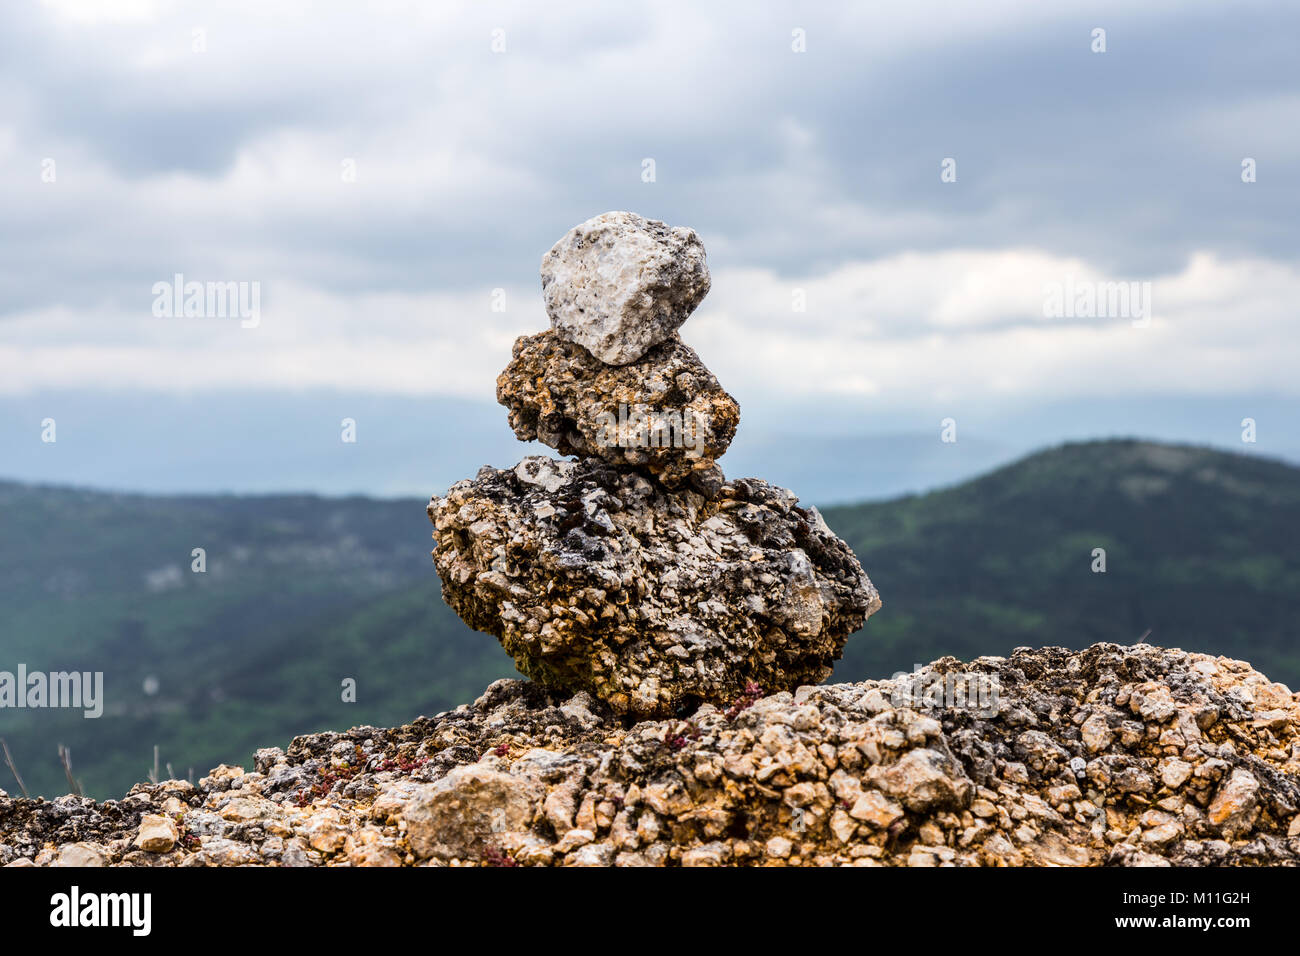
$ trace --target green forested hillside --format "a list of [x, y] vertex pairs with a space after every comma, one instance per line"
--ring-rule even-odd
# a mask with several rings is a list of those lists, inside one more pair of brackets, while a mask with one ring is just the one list
[[[1300, 469], [1272, 461], [1198, 448], [1123, 441], [1070, 444], [1038, 454], [957, 487], [919, 496], [826, 511], [827, 522], [854, 547], [884, 598], [884, 607], [849, 644], [835, 677], [856, 678], [892, 673], [949, 654], [965, 658], [987, 653], [1004, 654], [1016, 646], [1055, 644], [1077, 647], [1104, 640], [1131, 644], [1147, 633], [1149, 643], [1220, 653], [1248, 660], [1278, 681], [1300, 682]], [[1095, 548], [1105, 549], [1106, 573], [1093, 573]]]
[[[388, 725], [471, 701], [489, 681], [515, 672], [493, 638], [466, 629], [440, 601], [423, 501], [273, 497], [147, 497], [0, 483], [0, 669], [105, 671], [106, 714], [92, 721], [75, 712], [0, 710], [0, 728], [31, 791], [54, 796], [68, 789], [56, 753], [60, 742], [71, 747], [74, 771], [92, 796], [116, 796], [147, 774], [155, 745], [177, 775], [247, 759], [254, 747], [286, 744], [294, 734], [366, 723]], [[828, 523], [852, 544], [884, 597], [885, 606], [849, 643], [834, 680], [884, 676], [946, 654], [968, 657], [1029, 645], [1135, 641], [1149, 629], [1151, 642], [1243, 657], [1285, 683], [1300, 681], [1300, 468], [1210, 450], [1130, 442], [1068, 445], [1039, 454], [967, 484], [923, 496], [827, 510]], [[1093, 548], [1105, 548], [1107, 571], [1092, 573]], [[206, 549], [206, 572], [191, 571], [193, 548]], [[357, 702], [343, 702], [341, 681], [356, 680]], [[7, 769], [0, 767], [0, 788], [17, 790]]]

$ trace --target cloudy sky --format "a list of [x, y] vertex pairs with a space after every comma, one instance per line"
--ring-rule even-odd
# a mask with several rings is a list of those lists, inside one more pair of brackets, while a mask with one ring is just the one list
[[[994, 425], [1036, 407], [1059, 410], [1033, 440], [1130, 431], [1124, 412], [1152, 404], [1194, 410], [1175, 436], [1231, 444], [1245, 415], [1261, 416], [1260, 437], [1300, 433], [1292, 413], [1300, 406], [1300, 73], [1295, 63], [1300, 7], [1246, 2], [710, 3], [187, 3], [153, 0], [53, 0], [0, 7], [0, 408], [27, 415], [71, 392], [105, 401], [326, 394], [489, 403], [514, 336], [546, 326], [536, 269], [542, 254], [572, 225], [610, 208], [696, 228], [707, 247], [714, 289], [682, 331], [748, 415], [835, 421], [835, 429], [937, 433], [942, 416]], [[186, 280], [258, 283], [261, 321], [155, 316], [153, 286], [180, 273]], [[1149, 283], [1150, 315], [1048, 315], [1048, 291], [1115, 282]]]

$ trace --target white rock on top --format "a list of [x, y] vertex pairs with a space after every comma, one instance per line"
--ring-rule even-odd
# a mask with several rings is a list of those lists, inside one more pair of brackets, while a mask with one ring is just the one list
[[582, 346], [608, 365], [625, 365], [635, 361], [655, 345], [670, 337], [695, 309], [711, 287], [704, 247], [694, 230], [644, 218], [630, 212], [616, 211], [597, 216], [571, 229], [543, 257], [541, 267], [543, 294], [551, 324], [559, 337]]

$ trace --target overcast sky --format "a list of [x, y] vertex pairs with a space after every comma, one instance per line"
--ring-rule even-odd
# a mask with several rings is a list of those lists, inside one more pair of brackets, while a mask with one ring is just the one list
[[[489, 400], [514, 336], [546, 327], [537, 274], [540, 257], [570, 226], [610, 208], [695, 227], [707, 247], [714, 288], [682, 335], [741, 399], [929, 410], [1123, 395], [1299, 394], [1300, 72], [1295, 62], [1300, 6], [1238, 2], [722, 3], [171, 3], [148, 0], [55, 0], [0, 8], [0, 393], [28, 396], [67, 387], [145, 390], [334, 388], [375, 394], [442, 395]], [[152, 287], [179, 272], [188, 280], [260, 283], [261, 322], [154, 316]], [[1046, 316], [1044, 295], [1055, 283], [1150, 281], [1152, 318]], [[1254, 159], [1256, 182], [1243, 182], [1243, 160]], [[493, 311], [493, 289], [504, 289], [505, 311]], [[940, 178], [951, 157], [957, 180]]]

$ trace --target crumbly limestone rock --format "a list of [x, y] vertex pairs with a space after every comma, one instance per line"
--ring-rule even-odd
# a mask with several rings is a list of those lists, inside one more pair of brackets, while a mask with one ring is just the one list
[[706, 701], [721, 705], [742, 695], [751, 684], [771, 693], [825, 680], [848, 638], [882, 602], [849, 546], [831, 532], [816, 509], [800, 507], [792, 493], [754, 478], [724, 483], [711, 499], [692, 491], [670, 492], [641, 475], [588, 459], [577, 463], [533, 455], [509, 471], [485, 467], [475, 479], [460, 482], [428, 504], [437, 546], [433, 554], [447, 603], [471, 626], [497, 636], [523, 674], [556, 689], [586, 690], [621, 714], [669, 716]]
[[696, 490], [713, 493], [724, 480], [715, 461], [724, 454], [734, 435], [740, 418], [739, 407], [695, 353], [674, 334], [628, 365], [610, 366], [593, 357], [586, 349], [561, 339], [551, 330], [517, 339], [512, 360], [497, 380], [497, 400], [509, 410], [510, 426], [521, 441], [539, 440], [563, 454], [599, 458], [614, 465], [644, 467], [670, 489], [690, 483]]
[[709, 292], [710, 278], [703, 246], [693, 229], [671, 226], [622, 210], [599, 215], [571, 229], [542, 257], [541, 277], [544, 300], [552, 327], [560, 338], [582, 346], [604, 363], [620, 366], [638, 360], [647, 350], [675, 333]]

